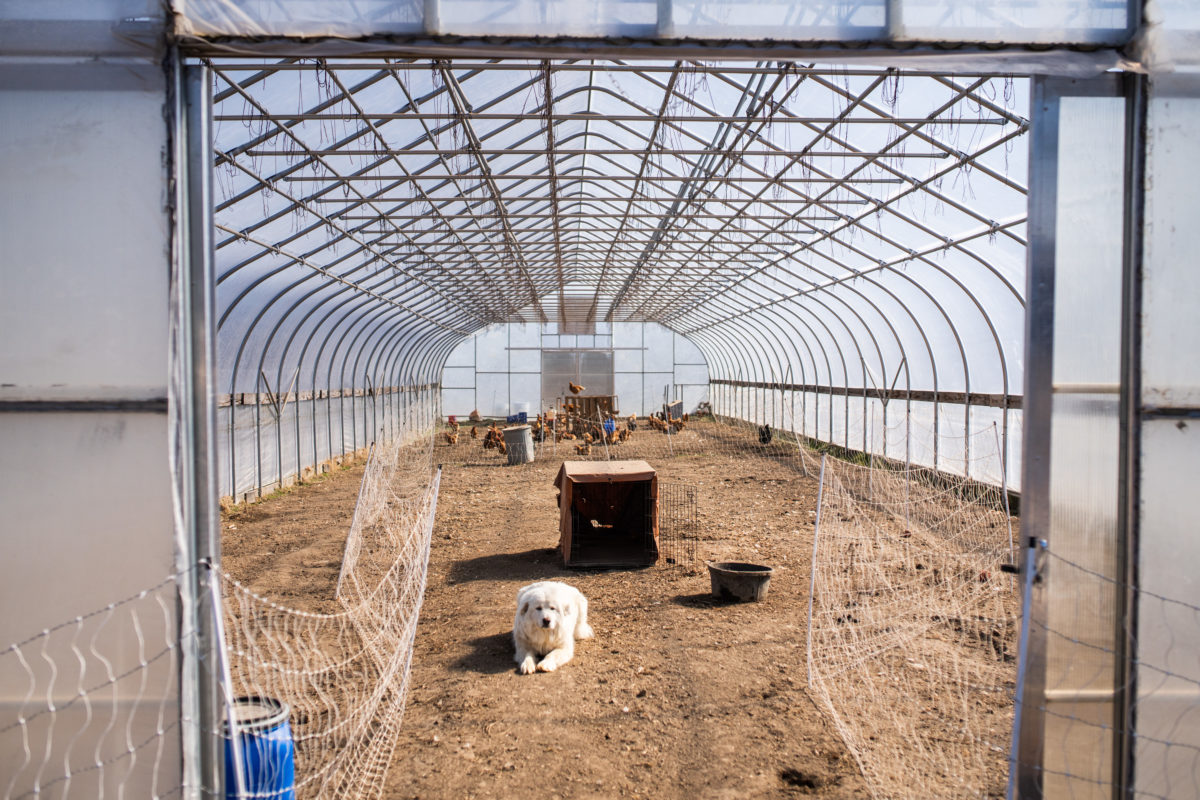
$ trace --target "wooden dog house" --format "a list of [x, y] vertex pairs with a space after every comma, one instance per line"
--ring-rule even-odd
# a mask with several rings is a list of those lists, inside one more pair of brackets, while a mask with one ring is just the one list
[[635, 461], [565, 461], [554, 482], [559, 491], [560, 525], [560, 545], [564, 565], [570, 567], [645, 567], [658, 560], [658, 479], [655, 471], [647, 462]]

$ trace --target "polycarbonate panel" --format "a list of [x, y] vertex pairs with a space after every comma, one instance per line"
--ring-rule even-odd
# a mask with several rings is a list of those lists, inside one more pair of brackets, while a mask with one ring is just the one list
[[708, 380], [708, 370], [706, 365], [700, 364], [677, 364], [675, 368], [675, 382], [678, 384], [707, 384]]
[[674, 342], [674, 334], [669, 330], [659, 325], [649, 323], [645, 325], [643, 340], [644, 344], [644, 368], [648, 371], [670, 371], [675, 363]]
[[667, 372], [652, 372], [648, 371], [643, 373], [643, 402], [646, 408], [657, 411], [661, 409], [663, 403], [667, 401], [669, 394], [666, 390], [672, 385], [673, 373]]
[[1118, 559], [1119, 419], [1124, 189], [1124, 100], [1108, 97], [1064, 97], [1059, 101], [1054, 259], [1054, 349], [1052, 361], [1053, 400], [1050, 424], [1049, 549], [1052, 556], [1045, 573], [1046, 618], [1033, 623], [1045, 627], [1046, 664], [1043, 768], [1047, 796], [1110, 797], [1112, 773], [1112, 737]]
[[452, 349], [446, 363], [445, 367], [453, 367], [468, 366], [473, 369], [475, 361], [475, 355], [474, 350], [475, 342], [474, 337], [463, 341], [459, 345]]
[[643, 415], [654, 409], [647, 408], [643, 396], [642, 376], [640, 372], [636, 373], [626, 373], [616, 372], [614, 376], [614, 392], [617, 396], [618, 407], [622, 415], [634, 414]]
[[[4, 277], [0, 314], [10, 345], [0, 355], [0, 399], [62, 399], [140, 400], [165, 397], [168, 330], [167, 300], [169, 271], [163, 263], [169, 248], [169, 226], [163, 210], [164, 177], [162, 159], [146, 157], [167, 147], [162, 115], [162, 74], [156, 65], [96, 65], [86, 84], [73, 87], [61, 72], [45, 75], [45, 68], [32, 64], [25, 73], [8, 63], [0, 66], [0, 175], [0, 270]], [[102, 82], [109, 89], [99, 92], [90, 81]], [[156, 309], [152, 314], [133, 309]]]
[[579, 380], [586, 388], [586, 393], [593, 395], [611, 395], [613, 391], [613, 354], [608, 351], [594, 351], [584, 350], [579, 352], [578, 371]]
[[1200, 406], [1200, 326], [1196, 316], [1200, 303], [1200, 269], [1195, 268], [1200, 250], [1200, 227], [1196, 223], [1196, 186], [1200, 184], [1200, 160], [1196, 152], [1196, 131], [1200, 129], [1200, 76], [1152, 80], [1152, 91], [1148, 106], [1147, 183], [1142, 328], [1142, 401], [1151, 406]]
[[1105, 97], [1063, 97], [1060, 106], [1057, 213], [1055, 235], [1054, 381], [1056, 386], [1114, 384], [1119, 381], [1124, 181], [1124, 99]]
[[1049, 551], [1053, 554], [1046, 571], [1047, 618], [1034, 623], [1045, 627], [1047, 655], [1044, 769], [1046, 773], [1046, 796], [1110, 797], [1112, 788], [1101, 785], [1111, 780], [1111, 739], [1116, 599], [1119, 426], [1117, 396], [1100, 394], [1056, 394], [1052, 414]]
[[1196, 753], [1200, 751], [1200, 584], [1195, 569], [1200, 560], [1200, 538], [1196, 534], [1196, 515], [1193, 503], [1200, 466], [1200, 420], [1159, 419], [1145, 422], [1142, 433], [1141, 527], [1138, 574], [1143, 591], [1137, 594], [1137, 699], [1136, 703], [1137, 741], [1135, 778], [1137, 792], [1154, 797], [1192, 797], [1197, 795]]

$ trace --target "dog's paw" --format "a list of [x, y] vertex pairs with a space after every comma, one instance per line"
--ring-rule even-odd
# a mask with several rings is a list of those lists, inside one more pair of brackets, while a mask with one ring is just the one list
[[575, 634], [575, 639], [580, 640], [589, 639], [594, 637], [594, 632], [590, 625], [586, 623], [581, 623], [576, 627]]
[[555, 659], [546, 658], [537, 664], [536, 667], [537, 671], [542, 672], [552, 672], [556, 670], [559, 665]]
[[522, 674], [531, 674], [540, 669], [540, 665], [536, 664], [533, 656], [528, 656], [519, 663], [518, 671]]

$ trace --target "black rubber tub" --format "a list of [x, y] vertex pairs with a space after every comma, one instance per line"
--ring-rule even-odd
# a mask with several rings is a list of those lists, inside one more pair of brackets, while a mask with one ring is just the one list
[[774, 569], [769, 566], [737, 562], [709, 562], [707, 565], [710, 573], [712, 594], [723, 599], [732, 599], [744, 601], [761, 601], [766, 594]]

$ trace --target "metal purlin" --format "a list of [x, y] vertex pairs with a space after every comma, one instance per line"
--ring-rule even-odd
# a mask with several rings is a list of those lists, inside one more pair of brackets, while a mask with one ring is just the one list
[[[217, 119], [251, 119], [248, 138], [216, 155], [240, 184], [217, 212], [245, 215], [250, 202], [264, 205], [246, 224], [222, 224], [219, 251], [239, 244], [239, 261], [224, 268], [219, 283], [239, 287], [222, 309], [222, 332], [241, 337], [227, 383], [231, 394], [270, 367], [279, 392], [300, 365], [303, 389], [345, 390], [400, 385], [414, 369], [433, 384], [455, 344], [492, 322], [549, 319], [541, 299], [557, 294], [557, 313], [565, 313], [565, 284], [587, 288], [589, 319], [661, 322], [699, 344], [714, 378], [750, 371], [756, 382], [775, 387], [793, 367], [815, 384], [846, 384], [839, 411], [849, 443], [851, 386], [870, 387], [898, 368], [907, 389], [915, 390], [913, 366], [926, 358], [933, 392], [964, 390], [964, 425], [968, 428], [977, 333], [968, 341], [960, 327], [988, 331], [1003, 395], [1009, 396], [1009, 366], [993, 283], [1010, 299], [1009, 317], [1024, 304], [1021, 292], [972, 243], [1002, 235], [1021, 247], [1024, 216], [981, 213], [939, 191], [935, 183], [965, 165], [1021, 196], [1025, 187], [978, 160], [1023, 134], [1029, 122], [981, 93], [989, 77], [903, 76], [932, 82], [952, 92], [924, 117], [896, 118], [870, 98], [896, 70], [743, 65], [564, 62], [321, 62], [328, 91], [299, 113], [276, 113], [254, 90], [273, 73], [319, 68], [293, 60], [264, 65], [212, 64], [227, 87], [216, 100], [241, 105], [241, 114], [216, 111]], [[949, 237], [896, 206], [914, 195], [928, 197], [980, 225]], [[931, 133], [944, 124], [1000, 124], [999, 135], [965, 151]], [[800, 85], [817, 86], [841, 103], [829, 117], [809, 117], [786, 105]], [[312, 144], [309, 122], [345, 118], [358, 123], [331, 144]], [[691, 72], [726, 87], [720, 100], [704, 105], [680, 81]], [[597, 70], [609, 70], [647, 87], [635, 97], [595, 84]], [[881, 145], [857, 146], [849, 132], [865, 121], [890, 125]], [[378, 114], [366, 96], [393, 82], [404, 98]], [[811, 133], [800, 146], [779, 143], [771, 125], [782, 121]], [[921, 176], [908, 175], [899, 160], [942, 158], [948, 163]], [[401, 145], [389, 144], [393, 121], [418, 123]], [[933, 290], [905, 267], [919, 263], [944, 285]], [[979, 269], [941, 264], [935, 256], [955, 251]], [[947, 389], [938, 377], [950, 352], [959, 369]], [[458, 126], [466, 146], [447, 149], [439, 139]], [[414, 91], [404, 76], [428, 70], [431, 84]], [[870, 217], [883, 213], [903, 228], [871, 228]], [[929, 308], [942, 321], [937, 344], [930, 340]], [[906, 138], [932, 148], [932, 152], [900, 153]], [[554, 75], [587, 74], [558, 91]], [[279, 225], [299, 214], [311, 218], [279, 235]], [[685, 121], [712, 121], [716, 128], [693, 132]], [[341, 71], [368, 70], [364, 78], [348, 84]], [[765, 388], [760, 402], [783, 396], [783, 388]], [[884, 180], [898, 184], [892, 193], [867, 188]], [[333, 163], [340, 156], [366, 156], [365, 163]], [[449, 160], [458, 154], [472, 159], [466, 171]], [[972, 114], [944, 118], [969, 101]], [[429, 110], [438, 99], [451, 101], [447, 111]], [[927, 239], [916, 248], [903, 241], [913, 234]], [[342, 391], [342, 403], [356, 404], [355, 393]], [[967, 303], [942, 294], [952, 286]], [[843, 170], [821, 159], [841, 156]], [[527, 107], [508, 111], [524, 94]], [[860, 391], [864, 420], [870, 400]], [[866, 79], [852, 89], [846, 76]]]

